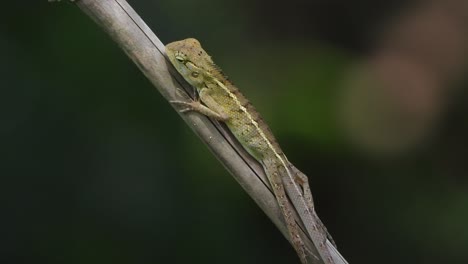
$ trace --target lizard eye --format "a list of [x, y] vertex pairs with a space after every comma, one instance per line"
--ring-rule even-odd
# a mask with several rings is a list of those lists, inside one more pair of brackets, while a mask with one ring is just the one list
[[200, 75], [199, 74], [198, 72], [192, 72], [192, 75], [191, 73], [192, 77], [196, 78]]
[[180, 62], [184, 62], [184, 58], [180, 56], [177, 56], [175, 57], [177, 61], [178, 60]]

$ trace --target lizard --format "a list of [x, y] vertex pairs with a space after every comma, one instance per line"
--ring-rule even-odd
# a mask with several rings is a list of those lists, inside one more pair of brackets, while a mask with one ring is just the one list
[[202, 47], [199, 41], [193, 38], [172, 42], [166, 45], [166, 53], [171, 63], [187, 82], [197, 90], [196, 99], [189, 101], [171, 101], [171, 103], [184, 107], [180, 112], [194, 111], [219, 121], [224, 122], [245, 150], [261, 164], [270, 183], [275, 197], [278, 203], [287, 227], [291, 242], [302, 263], [307, 264], [308, 251], [300, 235], [300, 229], [293, 215], [293, 211], [296, 210], [304, 225], [308, 234], [318, 251], [320, 257], [315, 256], [319, 263], [332, 264], [334, 263], [326, 243], [329, 234], [315, 212], [307, 176], [294, 167], [288, 160], [267, 124], [253, 106], [224, 74]]

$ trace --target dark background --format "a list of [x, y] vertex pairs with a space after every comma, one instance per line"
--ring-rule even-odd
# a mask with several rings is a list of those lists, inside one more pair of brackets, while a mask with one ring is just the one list
[[[468, 263], [468, 231], [467, 154], [468, 141], [466, 57], [467, 15], [465, 1], [349, 1], [295, 0], [285, 1], [249, 0], [234, 1], [130, 0], [131, 4], [164, 43], [195, 36], [267, 120], [291, 161], [309, 176], [319, 214], [333, 236], [341, 253], [351, 263]], [[74, 5], [67, 3], [50, 3], [42, 1], [6, 1], [2, 3], [0, 21], [0, 183], [1, 214], [0, 221], [0, 263], [299, 263], [294, 251], [267, 218], [110, 38]]]

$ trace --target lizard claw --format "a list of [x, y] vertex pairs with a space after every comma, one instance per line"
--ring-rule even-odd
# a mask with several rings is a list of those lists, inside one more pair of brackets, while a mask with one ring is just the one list
[[193, 108], [194, 101], [184, 101], [173, 100], [169, 101], [171, 104], [183, 106], [192, 106]]
[[184, 113], [189, 112], [195, 110], [191, 108], [186, 108], [179, 110], [180, 113]]
[[191, 102], [176, 100], [172, 100], [168, 102], [172, 103], [170, 104], [186, 105], [191, 103]]

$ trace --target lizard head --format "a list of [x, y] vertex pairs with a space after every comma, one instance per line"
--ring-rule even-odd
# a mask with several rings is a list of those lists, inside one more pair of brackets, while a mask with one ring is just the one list
[[198, 41], [198, 40], [191, 38], [173, 42], [166, 45], [166, 52], [170, 61], [181, 75], [192, 85], [198, 88], [204, 83], [204, 79], [209, 68], [213, 63], [210, 56], [205, 52]]

